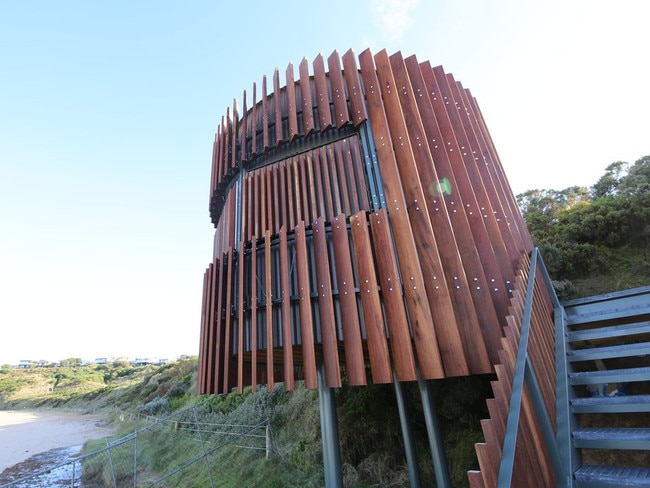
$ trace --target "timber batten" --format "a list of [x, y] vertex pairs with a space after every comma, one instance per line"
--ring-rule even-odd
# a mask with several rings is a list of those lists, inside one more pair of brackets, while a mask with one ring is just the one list
[[[274, 71], [270, 89], [264, 76], [260, 92], [254, 83], [251, 106], [245, 91], [241, 113], [235, 101], [221, 120], [214, 139], [209, 211], [215, 230], [213, 259], [205, 273], [201, 322], [198, 390], [202, 393], [217, 393], [280, 381], [290, 390], [298, 379], [315, 389], [318, 364], [323, 364], [327, 387], [340, 387], [345, 377], [352, 386], [393, 381], [416, 381], [418, 369], [424, 379], [499, 372], [504, 338], [519, 261], [533, 247], [474, 97], [441, 68], [396, 54], [362, 52], [358, 57], [351, 51], [316, 57], [311, 66], [305, 57], [298, 66], [298, 80], [291, 63], [284, 72], [285, 86], [281, 85], [279, 68]], [[486, 437], [499, 435], [498, 419], [486, 426]]]

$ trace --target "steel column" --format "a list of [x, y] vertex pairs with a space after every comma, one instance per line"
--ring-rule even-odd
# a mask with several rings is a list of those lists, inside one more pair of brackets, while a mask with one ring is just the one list
[[326, 380], [324, 363], [321, 359], [318, 363], [318, 385], [321, 427], [321, 431], [323, 447], [323, 459], [325, 482], [325, 488], [343, 488], [338, 427], [338, 421], [336, 411], [335, 393], [334, 389], [327, 386]]
[[397, 379], [395, 371], [393, 371], [394, 385], [399, 414], [406, 459], [410, 483], [411, 488], [420, 488], [420, 480], [417, 457], [417, 453], [412, 433], [411, 423], [408, 414], [403, 385]]
[[420, 391], [423, 409], [431, 451], [432, 459], [436, 480], [436, 486], [439, 488], [452, 488], [442, 436], [430, 380], [424, 380], [418, 373], [418, 383]]

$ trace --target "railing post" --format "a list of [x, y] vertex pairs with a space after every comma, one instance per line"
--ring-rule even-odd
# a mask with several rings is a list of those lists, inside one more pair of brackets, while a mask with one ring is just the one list
[[539, 384], [529, 359], [527, 357], [525, 369], [525, 379], [531, 398], [533, 406], [540, 428], [556, 479], [557, 487], [566, 487], [567, 473], [561, 459], [552, 426], [541, 392]]
[[572, 474], [580, 461], [580, 452], [572, 446], [571, 432], [577, 427], [577, 422], [570, 412], [570, 398], [572, 391], [569, 385], [568, 375], [569, 371], [567, 361], [567, 343], [564, 320], [565, 316], [564, 310], [554, 290], [551, 278], [540, 253], [539, 259], [541, 273], [552, 300], [554, 311], [554, 319], [556, 382], [556, 445], [566, 476], [565, 486], [569, 487], [573, 486], [573, 479]]
[[512, 389], [507, 419], [497, 483], [497, 488], [510, 488], [512, 479], [513, 470], [520, 413], [527, 356], [527, 349], [530, 325], [534, 286], [535, 282], [535, 271], [537, 264], [538, 249], [536, 247], [532, 253], [529, 271], [519, 344], [518, 345]]

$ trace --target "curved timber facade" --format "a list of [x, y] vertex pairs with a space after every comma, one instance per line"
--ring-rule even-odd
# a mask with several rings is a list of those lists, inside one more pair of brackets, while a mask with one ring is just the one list
[[209, 212], [215, 228], [213, 259], [205, 272], [200, 342], [199, 392], [220, 393], [251, 385], [283, 383], [289, 391], [300, 378], [308, 388], [317, 388], [317, 366], [322, 363], [327, 386], [356, 385], [416, 380], [479, 374], [494, 372], [510, 302], [510, 291], [521, 257], [533, 247], [475, 98], [453, 76], [414, 57], [365, 51], [357, 57], [352, 51], [300, 62], [297, 79], [292, 63], [283, 75], [276, 69], [272, 79], [253, 86], [251, 96], [245, 91], [241, 110], [235, 100], [220, 123], [214, 140]]

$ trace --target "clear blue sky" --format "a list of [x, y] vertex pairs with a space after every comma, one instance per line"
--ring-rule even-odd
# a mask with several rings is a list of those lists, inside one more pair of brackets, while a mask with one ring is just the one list
[[213, 230], [207, 213], [212, 139], [225, 109], [273, 69], [323, 53], [387, 49], [442, 65], [476, 95], [514, 191], [593, 184], [613, 160], [633, 161], [650, 153], [650, 100], [647, 25], [650, 3], [643, 1], [556, 0], [547, 2], [458, 0], [414, 1], [219, 2], [209, 1], [22, 1], [0, 2], [0, 364], [25, 359], [93, 358], [118, 355], [171, 357], [198, 352], [202, 275], [211, 255]]

